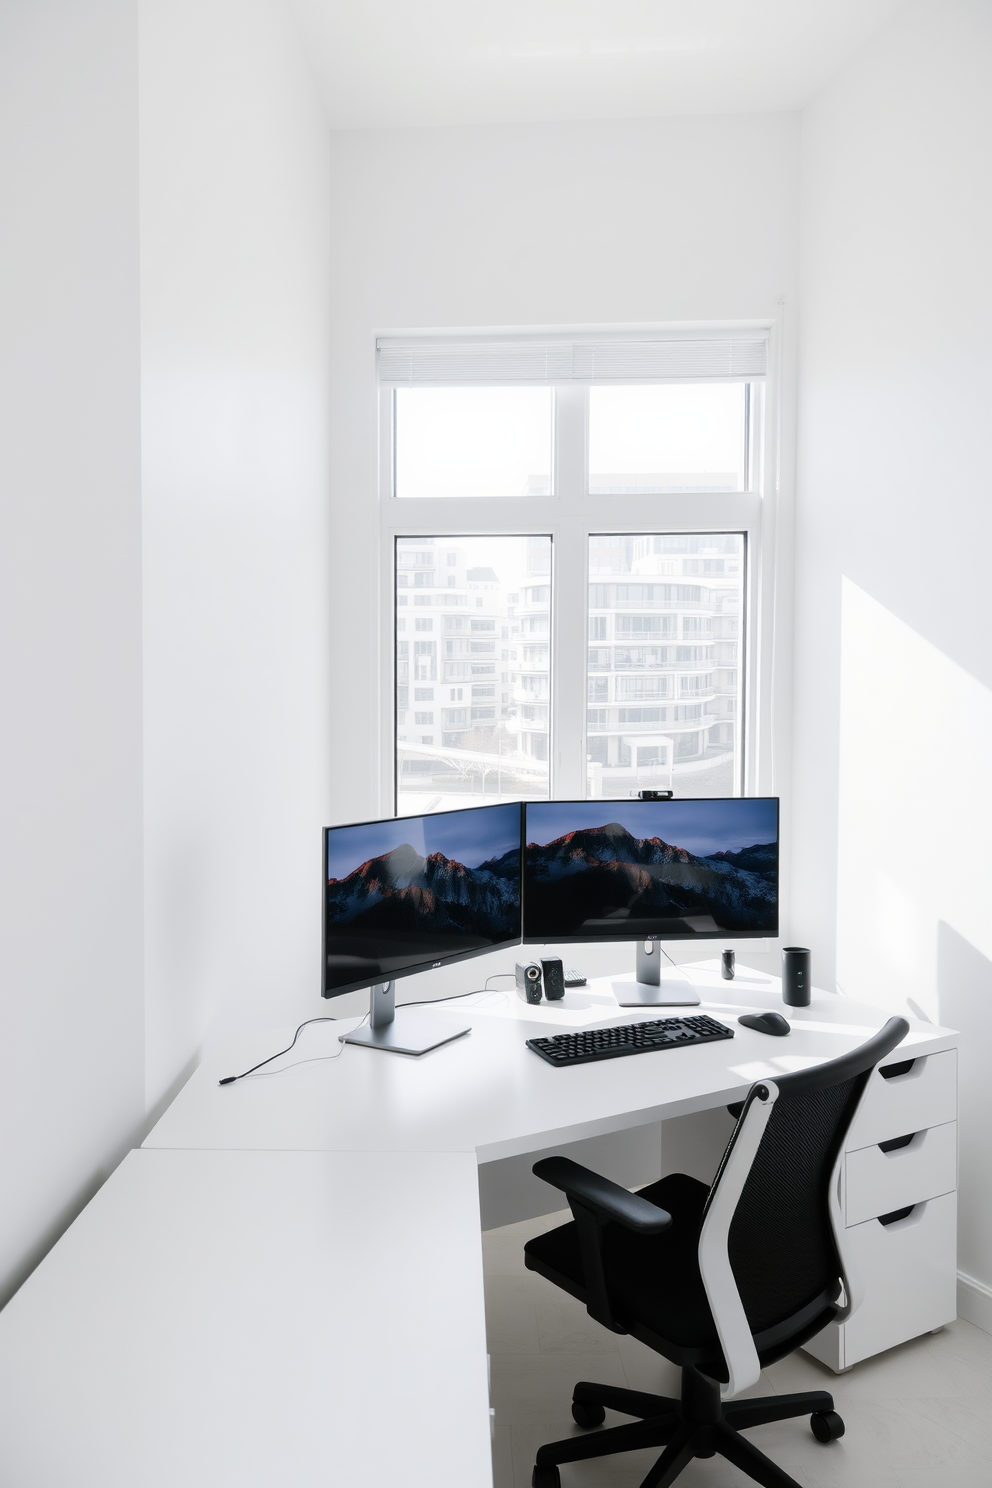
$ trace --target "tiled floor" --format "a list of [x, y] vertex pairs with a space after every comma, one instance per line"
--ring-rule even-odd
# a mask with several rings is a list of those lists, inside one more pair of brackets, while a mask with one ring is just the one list
[[[756, 1429], [748, 1435], [805, 1488], [992, 1488], [992, 1336], [960, 1320], [940, 1333], [901, 1346], [837, 1376], [800, 1351], [770, 1368], [751, 1393], [758, 1395], [813, 1389], [831, 1390], [848, 1429], [842, 1440], [824, 1447], [815, 1441], [804, 1418]], [[576, 1431], [570, 1416], [571, 1387], [582, 1378], [672, 1395], [678, 1392], [677, 1371], [633, 1339], [611, 1334], [591, 1320], [579, 1304], [522, 1266], [524, 1240], [557, 1222], [547, 1217], [485, 1233], [484, 1247], [488, 1329], [496, 1426], [494, 1453], [495, 1488], [529, 1488], [536, 1447]], [[562, 1488], [636, 1488], [658, 1454], [647, 1451], [562, 1467]], [[687, 1488], [739, 1488], [752, 1481], [718, 1457], [691, 1463], [679, 1481]], [[608, 1413], [607, 1425], [624, 1419]]]

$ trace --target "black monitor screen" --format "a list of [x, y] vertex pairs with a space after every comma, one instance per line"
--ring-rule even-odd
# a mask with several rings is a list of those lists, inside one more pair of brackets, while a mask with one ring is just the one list
[[778, 932], [778, 798], [726, 798], [662, 801], [529, 802], [525, 809], [524, 896], [524, 941], [532, 943], [585, 940], [677, 939], [776, 936]]
[[521, 807], [515, 803], [324, 829], [324, 897], [323, 996], [332, 996], [519, 942], [521, 934], [520, 856], [521, 848]]

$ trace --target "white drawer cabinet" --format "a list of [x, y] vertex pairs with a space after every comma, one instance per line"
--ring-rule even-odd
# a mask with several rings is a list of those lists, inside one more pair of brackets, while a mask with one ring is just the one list
[[885, 1143], [846, 1153], [843, 1203], [846, 1225], [856, 1226], [867, 1220], [952, 1192], [956, 1189], [957, 1167], [956, 1123], [952, 1122], [914, 1133], [905, 1145], [891, 1147]]
[[956, 1193], [950, 1193], [914, 1206], [909, 1215], [886, 1225], [876, 1218], [849, 1228], [847, 1238], [852, 1265], [857, 1266], [865, 1288], [864, 1301], [846, 1323], [830, 1325], [805, 1345], [805, 1350], [839, 1372], [868, 1357], [944, 1325], [956, 1316]]
[[[890, 1061], [873, 1072], [863, 1101], [849, 1133], [846, 1145], [848, 1152], [956, 1120], [957, 1052], [952, 1049], [919, 1057], [911, 1061]], [[903, 1063], [909, 1063], [909, 1069], [901, 1073]], [[882, 1071], [901, 1071], [887, 1075]]]
[[948, 1323], [956, 1316], [956, 1191], [957, 1183], [956, 1050], [947, 1050], [875, 1070], [846, 1142], [840, 1196], [845, 1225], [844, 1252], [864, 1291], [862, 1303], [846, 1322], [831, 1324], [805, 1345], [805, 1350], [838, 1372], [863, 1359]]

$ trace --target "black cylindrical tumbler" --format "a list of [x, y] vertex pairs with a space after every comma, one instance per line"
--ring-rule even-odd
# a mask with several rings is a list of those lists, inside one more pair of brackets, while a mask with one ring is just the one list
[[809, 1006], [811, 999], [811, 977], [810, 966], [811, 954], [809, 948], [795, 947], [783, 947], [782, 952], [782, 990], [783, 1000], [786, 1005], [798, 1007]]

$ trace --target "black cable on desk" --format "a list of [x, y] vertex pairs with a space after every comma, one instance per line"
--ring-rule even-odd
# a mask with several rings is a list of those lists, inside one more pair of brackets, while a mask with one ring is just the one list
[[[222, 1078], [218, 1081], [219, 1085], [226, 1085], [242, 1079], [283, 1055], [291, 1051], [303, 1029], [313, 1023], [329, 1021], [342, 1021], [338, 1017], [328, 1015], [314, 1017], [305, 1021], [299, 1025], [289, 1046], [268, 1057], [249, 1069], [239, 1074]], [[336, 1055], [326, 1057], [333, 1058], [340, 1057], [344, 1044]], [[366, 1021], [370, 1014], [366, 1014], [357, 1027]]]
[[396, 1008], [421, 1005], [431, 1005], [474, 995], [479, 995], [489, 990], [489, 982], [500, 977], [506, 977], [515, 978], [515, 972], [495, 973], [487, 978], [483, 989], [474, 989], [458, 994], [453, 994], [443, 998], [414, 1000], [396, 1004]]
[[[218, 1081], [219, 1085], [226, 1085], [242, 1079], [258, 1070], [274, 1060], [291, 1051], [303, 1029], [313, 1023], [342, 1020], [332, 1015], [323, 1015], [306, 1020], [298, 1026], [290, 1045], [265, 1059], [242, 1073], [222, 1078]], [[459, 994], [454, 994], [444, 998], [416, 1000], [395, 1005], [399, 1007], [425, 1005], [453, 1000], [487, 991], [489, 982], [493, 979], [516, 975], [510, 972], [493, 974], [488, 978], [483, 989], [475, 989]], [[336, 1054], [328, 1058], [338, 1058], [343, 1051], [344, 1044]], [[371, 1014], [367, 1014], [356, 1027], [361, 1027]]]

